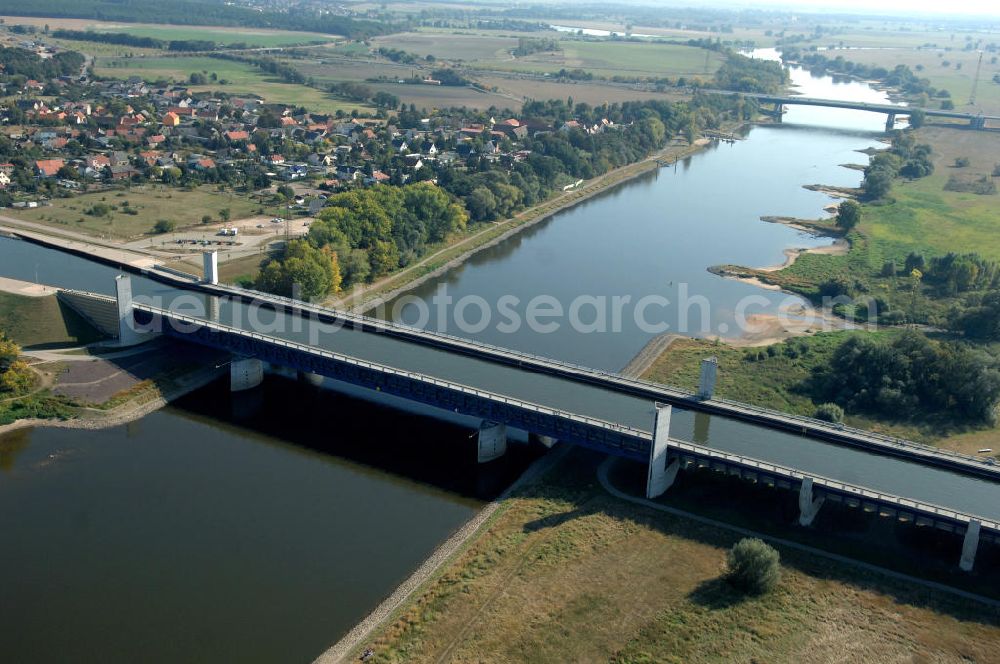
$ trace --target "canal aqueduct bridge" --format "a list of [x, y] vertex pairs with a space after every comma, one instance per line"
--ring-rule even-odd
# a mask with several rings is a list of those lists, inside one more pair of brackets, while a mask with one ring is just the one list
[[[118, 314], [123, 340], [137, 342], [144, 328], [232, 353], [230, 373], [234, 389], [250, 388], [261, 382], [265, 365], [323, 377], [393, 399], [413, 402], [480, 420], [479, 455], [483, 462], [505, 453], [508, 427], [648, 464], [647, 495], [653, 498], [668, 490], [681, 470], [704, 468], [798, 493], [801, 525], [810, 525], [825, 502], [839, 503], [885, 517], [964, 536], [961, 568], [971, 570], [980, 539], [1000, 542], [1000, 506], [990, 496], [1000, 495], [1000, 469], [990, 462], [872, 433], [714, 398], [715, 360], [705, 360], [698, 394], [690, 392], [297, 301], [213, 283], [214, 262], [208, 259], [204, 281], [158, 270], [136, 270], [155, 282], [164, 300], [155, 307], [133, 298], [128, 276], [115, 279], [115, 298], [100, 296]], [[713, 447], [670, 437], [670, 420], [675, 408], [748, 424], [732, 439], [713, 441]], [[174, 305], [181, 294], [201, 302], [201, 312]], [[247, 325], [249, 309], [257, 307], [258, 325]], [[312, 326], [324, 325], [329, 332], [313, 340]]]

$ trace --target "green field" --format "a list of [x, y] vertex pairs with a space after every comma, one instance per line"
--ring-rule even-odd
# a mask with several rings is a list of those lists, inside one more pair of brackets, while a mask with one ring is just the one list
[[629, 77], [660, 77], [701, 76], [710, 79], [723, 60], [719, 54], [703, 49], [682, 45], [652, 42], [632, 42], [561, 40], [562, 50], [557, 52], [539, 53], [515, 59], [511, 58], [477, 61], [469, 65], [477, 68], [536, 73], [553, 73], [563, 69], [582, 69], [602, 77], [624, 76]]
[[72, 310], [59, 303], [56, 296], [28, 297], [0, 292], [0, 329], [22, 347], [48, 347], [86, 344], [100, 339], [101, 335]]
[[191, 73], [200, 72], [214, 73], [226, 84], [214, 83], [203, 86], [190, 86], [194, 92], [209, 91], [225, 92], [230, 95], [256, 95], [270, 102], [297, 105], [318, 113], [333, 113], [339, 110], [349, 112], [354, 109], [365, 110], [367, 106], [338, 99], [320, 90], [303, 85], [285, 83], [248, 64], [201, 56], [118, 58], [99, 58], [94, 71], [97, 75], [116, 78], [140, 77], [148, 81], [167, 80], [186, 83]]
[[[871, 240], [875, 250], [887, 258], [901, 258], [911, 251], [923, 252], [928, 255], [939, 255], [951, 252], [973, 252], [1000, 261], [1000, 195], [982, 195], [946, 191], [944, 187], [950, 176], [957, 173], [968, 176], [989, 175], [1000, 160], [1000, 135], [959, 129], [934, 128], [921, 129], [916, 140], [931, 143], [935, 151], [935, 174], [909, 183], [898, 179], [892, 193], [896, 203], [882, 206], [866, 206], [861, 229]], [[955, 157], [968, 157], [971, 163], [963, 169], [954, 169]]]
[[490, 60], [509, 58], [509, 51], [517, 47], [518, 41], [516, 37], [501, 36], [496, 33], [485, 32], [473, 34], [446, 32], [428, 32], [411, 32], [380, 37], [372, 40], [374, 50], [380, 47], [400, 49], [422, 57], [432, 55], [439, 59], [454, 61]]
[[[54, 199], [51, 206], [27, 210], [11, 209], [6, 212], [19, 219], [54, 224], [76, 231], [88, 233], [96, 236], [123, 239], [135, 238], [150, 233], [158, 220], [165, 219], [175, 222], [178, 228], [200, 225], [203, 216], [207, 214], [218, 221], [220, 209], [229, 208], [234, 220], [250, 216], [260, 205], [241, 195], [217, 192], [214, 188], [206, 186], [193, 190], [147, 185], [126, 190], [107, 191]], [[97, 202], [120, 208], [106, 216], [93, 216], [85, 212]], [[124, 209], [135, 209], [138, 215], [125, 214]]]
[[167, 41], [176, 40], [202, 40], [211, 41], [221, 45], [228, 45], [236, 43], [244, 43], [250, 47], [280, 47], [323, 42], [335, 41], [338, 36], [315, 33], [261, 30], [250, 28], [232, 29], [192, 26], [106, 24], [93, 27], [94, 32], [124, 33]]

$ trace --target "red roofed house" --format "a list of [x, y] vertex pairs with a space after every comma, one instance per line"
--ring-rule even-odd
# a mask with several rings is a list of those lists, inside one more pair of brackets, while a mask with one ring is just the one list
[[249, 133], [244, 130], [239, 130], [237, 131], [227, 131], [225, 134], [226, 138], [231, 141], [244, 141], [249, 139]]
[[180, 116], [175, 113], [171, 111], [165, 114], [163, 118], [163, 125], [170, 127], [175, 127], [179, 126], [181, 121]]
[[59, 169], [63, 167], [65, 163], [63, 159], [51, 159], [47, 160], [37, 160], [35, 164], [36, 166], [36, 175], [40, 177], [54, 177], [58, 174]]

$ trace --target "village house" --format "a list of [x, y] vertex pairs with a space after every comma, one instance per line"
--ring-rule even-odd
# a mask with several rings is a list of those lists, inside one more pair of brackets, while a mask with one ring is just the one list
[[50, 178], [55, 177], [60, 169], [65, 165], [65, 161], [62, 159], [48, 159], [46, 160], [37, 160], [35, 163], [35, 175], [41, 178]]

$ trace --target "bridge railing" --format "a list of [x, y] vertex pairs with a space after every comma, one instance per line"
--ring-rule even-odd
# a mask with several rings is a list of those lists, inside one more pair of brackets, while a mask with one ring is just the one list
[[[483, 390], [451, 381], [446, 381], [420, 373], [395, 368], [272, 336], [249, 331], [151, 306], [136, 305], [137, 309], [170, 319], [238, 336], [256, 339], [311, 355], [332, 359], [336, 361], [410, 379], [531, 411], [647, 440], [652, 436], [649, 431], [643, 431], [612, 422], [573, 413]], [[978, 519], [984, 527], [1000, 532], [1000, 525], [994, 520], [936, 505], [862, 487], [819, 475], [683, 441], [670, 439], [669, 446], [697, 454], [797, 480], [809, 477], [818, 485], [863, 499], [882, 501], [951, 520], [966, 523], [972, 519]]]
[[165, 318], [238, 336], [256, 339], [311, 355], [327, 358], [342, 363], [373, 370], [389, 375], [399, 376], [485, 399], [599, 428], [645, 440], [650, 439], [651, 433], [613, 422], [574, 413], [483, 390], [452, 381], [443, 380], [417, 372], [403, 370], [276, 337], [249, 331], [147, 305], [135, 304], [135, 309]]
[[324, 315], [338, 317], [346, 321], [423, 338], [440, 340], [452, 345], [509, 359], [524, 360], [534, 365], [559, 371], [576, 373], [627, 388], [638, 387], [646, 391], [662, 394], [679, 401], [716, 404], [730, 410], [754, 415], [763, 419], [783, 422], [792, 427], [856, 439], [923, 456], [945, 458], [964, 464], [994, 471], [1000, 478], [1000, 468], [992, 458], [975, 457], [889, 435], [779, 411], [732, 400], [718, 398], [705, 401], [693, 392], [674, 386], [623, 376], [619, 374], [498, 346], [437, 331], [431, 331], [393, 321], [389, 321], [347, 311], [329, 308], [285, 297], [229, 285], [217, 287], [222, 290], [265, 301], [278, 302], [292, 308]]
[[791, 468], [683, 441], [669, 439], [668, 446], [700, 456], [735, 464], [768, 473], [800, 481], [806, 478], [812, 478], [815, 486], [823, 487], [863, 499], [888, 503], [955, 521], [968, 523], [972, 519], [979, 520], [984, 527], [1000, 532], [1000, 524], [995, 520], [968, 513], [958, 511], [931, 503], [924, 502], [870, 489], [812, 473], [808, 473]]

